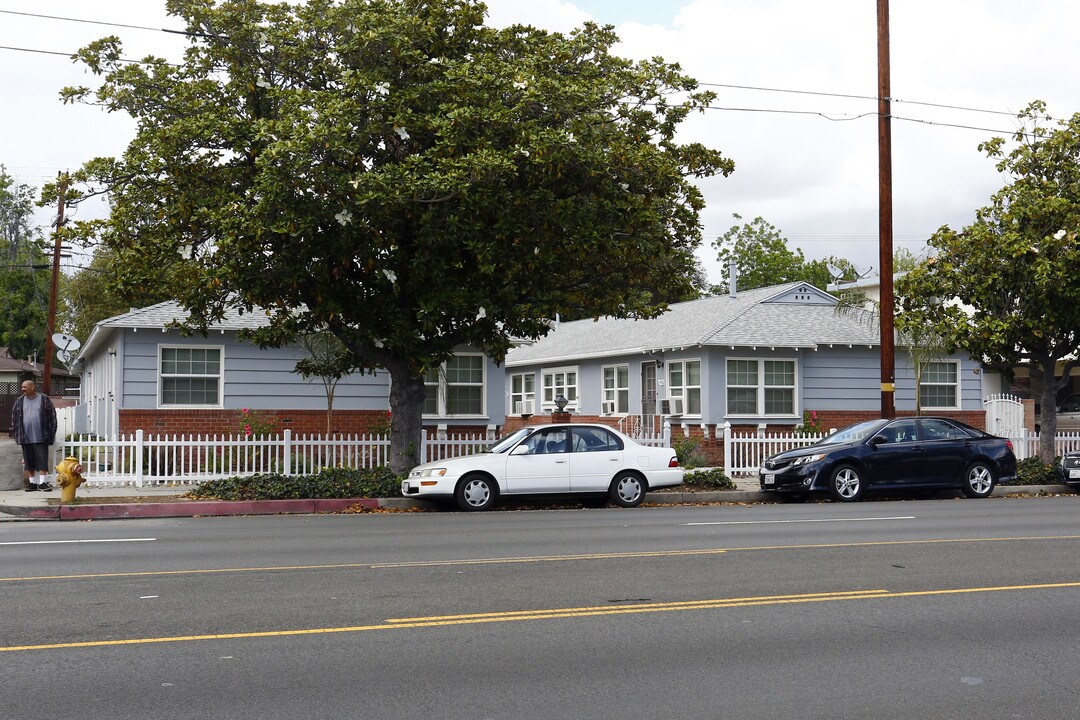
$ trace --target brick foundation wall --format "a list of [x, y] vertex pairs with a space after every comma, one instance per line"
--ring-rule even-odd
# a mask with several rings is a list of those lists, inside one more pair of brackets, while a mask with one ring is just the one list
[[[188, 435], [233, 434], [241, 432], [241, 412], [237, 410], [202, 409], [138, 410], [119, 410], [119, 430], [121, 434], [130, 434], [140, 429], [149, 434], [184, 434]], [[322, 410], [255, 410], [258, 419], [273, 419], [278, 430], [289, 429], [298, 434], [324, 434], [326, 430], [326, 412]], [[332, 432], [336, 434], [359, 434], [370, 433], [375, 428], [385, 424], [387, 413], [383, 411], [340, 410], [333, 413]]]
[[[131, 434], [140, 429], [149, 434], [192, 435], [236, 434], [242, 432], [240, 410], [201, 409], [132, 410], [119, 410], [119, 433]], [[287, 429], [298, 435], [322, 435], [326, 433], [326, 410], [258, 410], [252, 412], [260, 419], [273, 421], [278, 432]], [[334, 410], [331, 434], [353, 435], [379, 433], [386, 427], [388, 412], [383, 410]], [[447, 434], [476, 434], [486, 432], [486, 425], [448, 425]], [[438, 424], [427, 421], [423, 426], [433, 433]]]

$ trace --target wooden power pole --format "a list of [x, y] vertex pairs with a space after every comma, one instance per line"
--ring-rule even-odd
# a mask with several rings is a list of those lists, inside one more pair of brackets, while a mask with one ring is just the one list
[[895, 417], [895, 379], [893, 249], [891, 119], [890, 59], [889, 36], [889, 0], [877, 0], [878, 68], [878, 133], [879, 155], [879, 257], [880, 279], [880, 351], [881, 413], [883, 418]]
[[68, 179], [66, 174], [62, 173], [59, 178], [58, 197], [58, 208], [54, 244], [48, 314], [47, 319], [43, 383], [42, 392], [46, 395], [51, 394], [51, 386], [53, 359], [55, 351], [53, 336], [55, 329], [55, 324], [62, 243], [61, 229], [64, 223], [65, 197]]

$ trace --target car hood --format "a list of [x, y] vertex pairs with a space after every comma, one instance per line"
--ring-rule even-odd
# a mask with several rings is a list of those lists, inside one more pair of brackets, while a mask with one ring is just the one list
[[842, 443], [844, 444], [814, 445], [795, 449], [779, 453], [769, 457], [766, 463], [783, 464], [791, 461], [797, 458], [820, 453], [825, 453], [830, 454], [839, 451], [849, 450], [859, 443]]
[[506, 458], [505, 454], [485, 453], [479, 453], [471, 455], [444, 459], [427, 463], [413, 467], [410, 471], [410, 475], [415, 472], [431, 468], [445, 468], [451, 474], [458, 470], [471, 469], [485, 466], [491, 463], [497, 463], [500, 458]]

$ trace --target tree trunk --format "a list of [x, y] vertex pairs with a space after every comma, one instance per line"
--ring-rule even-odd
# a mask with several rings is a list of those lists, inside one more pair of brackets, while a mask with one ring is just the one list
[[1042, 390], [1040, 398], [1040, 414], [1039, 457], [1044, 463], [1053, 464], [1055, 457], [1057, 394], [1067, 378], [1060, 379], [1056, 378], [1056, 361], [1052, 359], [1040, 360], [1042, 379]]
[[426, 394], [426, 388], [423, 376], [416, 376], [408, 360], [395, 358], [386, 364], [385, 368], [390, 375], [391, 385], [389, 396], [391, 415], [390, 455], [389, 462], [391, 470], [397, 474], [402, 475], [421, 463], [420, 452], [423, 431], [422, 418]]

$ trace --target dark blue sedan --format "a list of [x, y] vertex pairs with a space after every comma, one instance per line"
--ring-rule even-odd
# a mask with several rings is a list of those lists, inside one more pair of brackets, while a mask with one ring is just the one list
[[1011, 442], [952, 419], [933, 417], [909, 417], [890, 420], [873, 420], [857, 424], [834, 433], [814, 445], [777, 454], [769, 458], [759, 472], [760, 489], [794, 498], [814, 492], [828, 492], [835, 500], [847, 502], [858, 500], [874, 490], [913, 490], [960, 489], [968, 498], [988, 497], [996, 484], [1015, 480], [1016, 461]]

